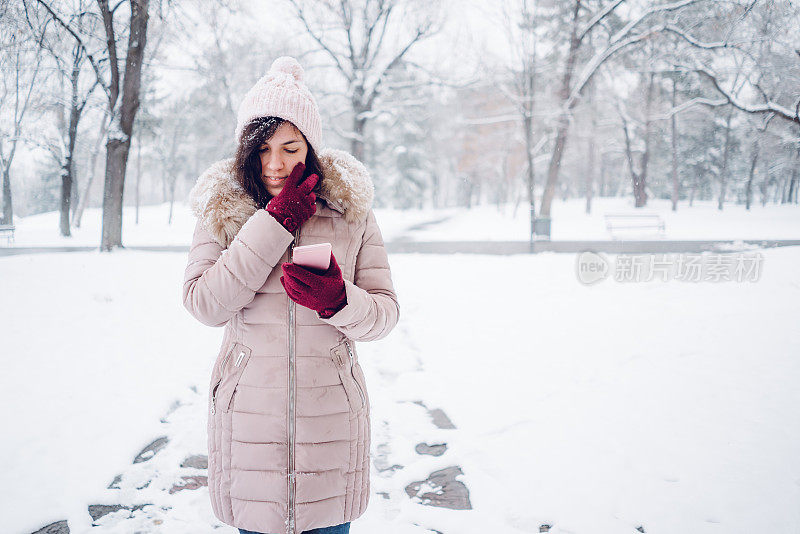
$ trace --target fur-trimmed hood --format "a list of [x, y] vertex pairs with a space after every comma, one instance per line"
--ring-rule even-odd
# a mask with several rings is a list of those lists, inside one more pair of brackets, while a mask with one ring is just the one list
[[[198, 179], [189, 196], [190, 207], [206, 229], [223, 248], [227, 248], [243, 225], [258, 208], [255, 202], [236, 181], [232, 172], [233, 158], [218, 161], [210, 166]], [[365, 219], [372, 205], [374, 194], [374, 187], [371, 177], [363, 164], [346, 151], [327, 148], [318, 153], [323, 175], [317, 198], [324, 200], [328, 207], [343, 214], [347, 222], [357, 222]]]

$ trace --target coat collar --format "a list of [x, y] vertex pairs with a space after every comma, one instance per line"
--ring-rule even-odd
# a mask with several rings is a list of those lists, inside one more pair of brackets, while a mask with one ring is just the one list
[[[206, 229], [223, 248], [227, 248], [241, 227], [258, 208], [255, 202], [236, 181], [231, 171], [233, 159], [225, 159], [212, 164], [198, 179], [189, 196], [191, 210]], [[370, 176], [364, 165], [349, 153], [341, 150], [326, 148], [318, 153], [323, 175], [319, 193], [316, 193], [317, 198], [324, 200], [329, 208], [342, 214], [347, 222], [359, 222], [365, 219], [372, 205], [374, 194], [374, 186]]]

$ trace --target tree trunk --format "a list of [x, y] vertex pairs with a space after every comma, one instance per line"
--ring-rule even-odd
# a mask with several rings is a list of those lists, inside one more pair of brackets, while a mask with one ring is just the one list
[[529, 208], [530, 238], [532, 242], [534, 238], [534, 224], [536, 215], [535, 202], [535, 183], [534, 160], [532, 152], [534, 144], [533, 141], [533, 120], [531, 115], [527, 114], [524, 118], [524, 128], [527, 165], [527, 176], [526, 185]]
[[752, 202], [752, 186], [759, 153], [759, 146], [757, 138], [753, 140], [751, 152], [751, 164], [748, 179], [746, 186], [745, 198], [746, 210], [749, 210]]
[[353, 121], [351, 145], [351, 152], [358, 160], [364, 162], [364, 136], [365, 126], [367, 121], [366, 114], [369, 110], [369, 106], [365, 105], [365, 96], [363, 83], [358, 82], [354, 82], [352, 93], [351, 102], [353, 113]]
[[[646, 206], [648, 197], [646, 192], [650, 153], [652, 122], [650, 118], [653, 98], [654, 80], [655, 74], [651, 72], [649, 78], [646, 92], [645, 113], [644, 150], [641, 159], [641, 169], [638, 175], [631, 169], [633, 180], [633, 192], [635, 200], [635, 206], [637, 208]], [[632, 157], [629, 157], [632, 168], [633, 162]]]
[[366, 122], [366, 118], [358, 118], [361, 112], [357, 112], [353, 122], [353, 133], [355, 134], [351, 142], [351, 148], [353, 156], [360, 161], [364, 162], [364, 134]]
[[640, 182], [640, 179], [637, 173], [635, 166], [630, 135], [628, 130], [627, 121], [623, 118], [623, 129], [625, 144], [625, 149], [631, 180], [634, 197], [637, 195], [637, 187]]
[[792, 168], [792, 176], [789, 185], [789, 190], [786, 198], [786, 202], [790, 203], [794, 202], [795, 204], [797, 201], [797, 193], [798, 171], [798, 166], [800, 163], [800, 158], [798, 158], [798, 153], [795, 153], [794, 164]]
[[586, 180], [586, 198], [585, 213], [590, 215], [592, 206], [594, 181], [596, 148], [594, 140], [597, 129], [597, 114], [595, 110], [595, 84], [592, 80], [589, 85], [589, 97], [590, 129], [588, 141], [588, 146]]
[[775, 202], [781, 204], [785, 203], [785, 199], [788, 192], [788, 187], [789, 181], [787, 177], [782, 177], [780, 184], [780, 189], [779, 187], [780, 194], [776, 195]]
[[[117, 121], [107, 142], [106, 175], [103, 202], [103, 224], [101, 250], [109, 251], [116, 247], [122, 247], [121, 234], [124, 183], [134, 121], [139, 105], [139, 95], [141, 83], [141, 75], [148, 20], [148, 0], [131, 0], [131, 22], [122, 93], [122, 104], [117, 117], [112, 111], [112, 120]], [[115, 97], [109, 101], [111, 110], [115, 109]]]
[[73, 217], [73, 226], [80, 229], [81, 223], [82, 215], [89, 201], [91, 188], [96, 175], [97, 159], [101, 149], [102, 143], [105, 138], [108, 125], [108, 114], [106, 113], [103, 118], [100, 131], [93, 149], [88, 167], [88, 173], [87, 180], [84, 191]]
[[[676, 113], [671, 114], [671, 145], [672, 165], [671, 169], [672, 177], [672, 193], [671, 197], [672, 207], [672, 211], [677, 211], [677, 207], [679, 199], [678, 161], [677, 154], [677, 126]], [[673, 76], [673, 80], [671, 107], [675, 109], [677, 102], [677, 78]]]
[[71, 196], [70, 207], [71, 205], [70, 220], [73, 221], [77, 207], [81, 199], [80, 194], [80, 190], [78, 180], [78, 176], [74, 170], [74, 163], [73, 166], [73, 176]]
[[[551, 205], [555, 194], [555, 187], [558, 180], [561, 163], [569, 129], [569, 113], [577, 101], [575, 98], [569, 109], [565, 109], [559, 118], [553, 151], [548, 167], [546, 183], [540, 207], [540, 216], [550, 218]], [[559, 105], [565, 105], [569, 101], [571, 81], [577, 57], [577, 52], [581, 42], [578, 37], [579, 17], [581, 10], [581, 0], [575, 0], [572, 18], [570, 41], [564, 72], [559, 93]]]
[[168, 220], [168, 225], [172, 226], [171, 225], [173, 216], [173, 211], [177, 179], [173, 179], [170, 186], [170, 200]]
[[[8, 156], [5, 156], [3, 149], [3, 141], [0, 137], [0, 162], [2, 163], [3, 181], [3, 212], [1, 224], [13, 224], [13, 210], [12, 193], [10, 181], [10, 168], [13, 162], [21, 131], [22, 113], [15, 120], [14, 131], [14, 135], [11, 141], [11, 147]], [[25, 105], [22, 111], [24, 112], [27, 107], [27, 100], [26, 98]]]
[[141, 139], [141, 134], [137, 138], [137, 149], [136, 172], [135, 202], [135, 224], [138, 225], [139, 219], [140, 197], [141, 168], [141, 148], [142, 144]]
[[81, 117], [81, 113], [78, 102], [78, 79], [80, 72], [80, 63], [77, 59], [73, 66], [72, 77], [72, 92], [71, 105], [66, 145], [67, 151], [64, 160], [62, 171], [61, 203], [60, 218], [60, 229], [61, 235], [67, 237], [71, 235], [70, 226], [70, 214], [73, 190], [74, 172], [74, 156], [78, 126]]
[[600, 180], [598, 190], [599, 197], [603, 197], [607, 195], [607, 183], [606, 185], [607, 165], [608, 165], [606, 156], [601, 150], [600, 161]]
[[76, 186], [74, 172], [74, 155], [79, 124], [84, 106], [79, 101], [79, 82], [82, 60], [82, 51], [76, 46], [73, 52], [72, 70], [70, 76], [71, 89], [70, 110], [66, 134], [66, 152], [63, 156], [60, 219], [60, 235], [67, 237], [71, 235], [70, 224], [71, 211], [74, 211], [72, 203]]
[[0, 219], [0, 224], [4, 224], [8, 225], [13, 224], [13, 209], [12, 194], [10, 182], [10, 170], [8, 165], [4, 165], [2, 170], [3, 174], [3, 182], [2, 186], [3, 194], [3, 206], [2, 219]]
[[61, 183], [60, 223], [60, 234], [65, 237], [71, 236], [69, 223], [72, 191], [72, 187], [71, 158], [68, 158], [62, 167]]
[[723, 156], [722, 167], [720, 177], [720, 189], [718, 203], [718, 210], [722, 210], [724, 205], [727, 185], [727, 179], [730, 150], [730, 134], [731, 130], [730, 126], [733, 113], [733, 109], [731, 108], [726, 119], [725, 142]]
[[635, 202], [635, 207], [642, 207], [646, 205], [647, 198], [646, 185], [646, 174], [649, 156], [649, 143], [647, 140], [649, 137], [649, 126], [645, 126], [645, 149], [641, 158], [641, 164], [642, 170], [637, 173], [634, 157], [631, 138], [627, 121], [624, 115], [622, 117], [624, 138], [625, 142], [625, 151], [631, 178], [632, 191]]
[[440, 198], [441, 178], [439, 173], [432, 173], [431, 180], [431, 200], [432, 208], [436, 209], [440, 207]]
[[166, 172], [163, 164], [161, 167], [161, 179], [162, 199], [162, 203], [167, 202], [167, 181]]
[[588, 145], [586, 183], [586, 198], [585, 213], [589, 214], [591, 213], [593, 194], [593, 179], [595, 163], [594, 124], [595, 121], [593, 113], [592, 126], [592, 131], [589, 138]]
[[109, 251], [116, 247], [121, 247], [121, 233], [123, 202], [124, 181], [130, 145], [130, 141], [109, 138], [106, 148], [106, 167], [103, 206], [102, 227], [102, 250]]

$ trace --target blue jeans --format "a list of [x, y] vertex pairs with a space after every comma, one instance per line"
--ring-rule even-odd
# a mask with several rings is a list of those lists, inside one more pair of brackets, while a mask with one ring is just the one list
[[[323, 527], [305, 531], [301, 534], [349, 534], [350, 521], [342, 524], [333, 526]], [[261, 534], [259, 533], [242, 529], [239, 529], [240, 534]]]

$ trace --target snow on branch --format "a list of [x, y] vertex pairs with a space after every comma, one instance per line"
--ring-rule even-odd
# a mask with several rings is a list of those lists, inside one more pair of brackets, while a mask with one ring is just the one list
[[95, 73], [98, 83], [103, 89], [108, 97], [110, 94], [110, 89], [103, 81], [104, 78], [100, 69], [98, 62], [90, 52], [81, 38], [72, 27], [59, 16], [51, 7], [48, 3], [43, 0], [36, 0], [50, 15], [53, 19], [55, 21], [67, 31], [76, 41], [79, 47], [86, 55]]
[[[766, 113], [772, 113], [786, 120], [800, 124], [800, 117], [798, 113], [800, 109], [800, 99], [795, 107], [794, 111], [773, 102], [757, 83], [751, 84], [758, 90], [765, 102], [761, 105], [748, 105], [738, 100], [735, 96], [722, 87], [716, 75], [701, 66], [685, 70], [699, 74], [704, 78], [712, 82], [715, 88], [724, 98], [725, 102], [742, 111], [753, 114]], [[671, 25], [664, 25], [663, 31], [675, 34], [694, 48], [705, 50], [714, 50], [728, 48], [740, 50], [737, 44], [725, 41], [717, 42], [702, 42], [681, 29]]]
[[768, 99], [762, 105], [748, 105], [740, 101], [721, 86], [717, 78], [714, 74], [703, 68], [693, 68], [692, 71], [711, 81], [717, 91], [726, 99], [727, 103], [742, 111], [753, 114], [766, 113], [772, 113], [786, 120], [800, 124], [800, 118], [797, 111], [800, 106], [800, 101], [794, 112]]
[[[362, 48], [362, 56], [364, 59], [364, 66], [365, 70], [371, 70], [381, 48], [387, 28], [388, 22], [392, 12], [395, 7], [395, 3], [390, 3], [386, 6], [382, 1], [378, 7], [379, 11], [375, 16], [373, 21], [369, 25], [365, 39]], [[380, 32], [376, 41], [374, 41], [373, 36], [374, 31], [380, 23], [381, 27]], [[369, 47], [375, 43], [372, 53], [370, 58]]]
[[655, 121], [658, 120], [665, 120], [670, 118], [674, 115], [678, 114], [697, 105], [703, 105], [709, 107], [718, 107], [730, 104], [727, 99], [721, 99], [713, 100], [708, 98], [698, 97], [686, 101], [675, 107], [663, 114], [651, 116], [651, 120]]
[[713, 50], [723, 48], [733, 48], [738, 49], [738, 45], [726, 41], [714, 42], [702, 42], [693, 37], [682, 29], [670, 24], [668, 24], [663, 26], [663, 31], [677, 35], [694, 47], [707, 50]]
[[409, 39], [405, 45], [384, 68], [367, 94], [367, 106], [371, 107], [375, 99], [381, 90], [381, 86], [389, 72], [400, 62], [411, 47], [426, 37], [430, 35], [431, 27], [432, 26], [428, 25], [417, 28], [414, 35]]
[[328, 46], [325, 43], [318, 34], [314, 31], [312, 29], [305, 11], [301, 5], [295, 0], [289, 0], [295, 11], [295, 14], [302, 23], [308, 33], [332, 59], [343, 76], [351, 83], [354, 75], [346, 69], [339, 59], [339, 55]]
[[[646, 19], [657, 13], [664, 13], [674, 11], [704, 0], [682, 0], [652, 6], [644, 11], [637, 17], [633, 19], [611, 37], [607, 45], [602, 49], [595, 53], [583, 69], [564, 106], [564, 111], [569, 110], [574, 104], [599, 67], [607, 60], [620, 50], [630, 45], [644, 40], [664, 30], [664, 25], [653, 27], [636, 34], [632, 34], [633, 30]], [[603, 9], [590, 21], [593, 25], [602, 20]], [[607, 9], [617, 5], [612, 2]], [[591, 28], [587, 25], [587, 31]]]
[[585, 66], [580, 76], [564, 106], [564, 110], [569, 110], [575, 103], [585, 87], [600, 66], [618, 51], [632, 44], [642, 41], [651, 37], [659, 31], [656, 27], [616, 42], [596, 53]]
[[507, 122], [519, 122], [521, 117], [517, 114], [510, 114], [506, 115], [502, 115], [486, 117], [470, 118], [466, 118], [458, 120], [458, 124], [467, 125], [480, 125], [497, 124]]
[[611, 13], [621, 4], [626, 0], [614, 0], [608, 4], [608, 5], [593, 16], [587, 23], [584, 28], [579, 31], [577, 38], [581, 40], [599, 23], [607, 16]]
[[697, 3], [702, 0], [680, 0], [680, 1], [652, 6], [641, 13], [638, 17], [633, 19], [615, 34], [611, 37], [609, 46], [621, 40], [643, 21], [652, 15], [658, 13], [663, 13], [677, 10], [692, 4]]

